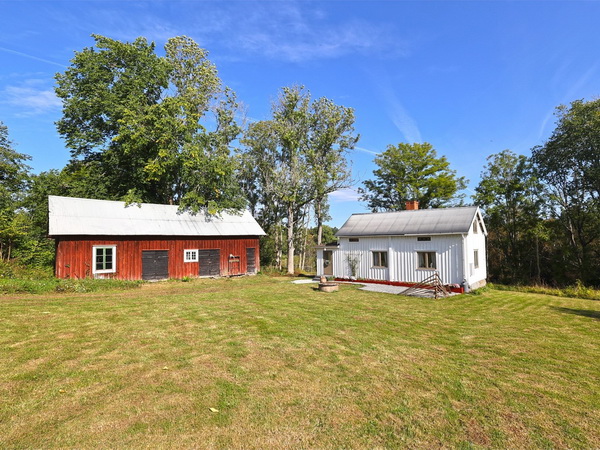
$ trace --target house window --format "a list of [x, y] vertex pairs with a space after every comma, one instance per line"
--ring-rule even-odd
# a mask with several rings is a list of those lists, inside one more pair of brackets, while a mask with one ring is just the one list
[[349, 238], [349, 242], [359, 242], [359, 238]]
[[478, 250], [474, 250], [474, 267], [475, 269], [479, 268], [479, 261]]
[[473, 233], [476, 234], [478, 233], [478, 222], [476, 218], [475, 221], [473, 223]]
[[418, 269], [436, 269], [436, 252], [417, 252], [418, 258]]
[[417, 241], [431, 241], [431, 237], [417, 237]]
[[376, 267], [384, 268], [388, 267], [387, 251], [373, 251], [373, 266]]
[[93, 273], [112, 273], [116, 272], [116, 246], [93, 246]]
[[184, 262], [198, 262], [198, 250], [196, 249], [185, 249], [184, 252]]

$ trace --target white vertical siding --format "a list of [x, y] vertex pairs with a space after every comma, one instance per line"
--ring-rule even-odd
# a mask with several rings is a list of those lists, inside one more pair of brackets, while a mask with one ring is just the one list
[[319, 247], [316, 251], [316, 260], [317, 276], [322, 276], [323, 274], [324, 269], [323, 262], [323, 249]]
[[[416, 236], [378, 237], [360, 237], [357, 242], [350, 242], [348, 237], [340, 237], [340, 249], [334, 253], [334, 273], [337, 278], [351, 277], [349, 258], [358, 258], [358, 268], [357, 277], [366, 279], [407, 282], [419, 282], [430, 276], [437, 270], [444, 283], [459, 283], [463, 280], [462, 265], [462, 235], [442, 235], [440, 236], [431, 236], [431, 241], [418, 241]], [[436, 252], [436, 270], [418, 269], [418, 251]], [[373, 267], [372, 251], [388, 251], [388, 268], [381, 268]]]
[[[487, 278], [487, 274], [486, 265], [487, 261], [486, 248], [486, 238], [480, 226], [477, 233], [473, 233], [473, 228], [472, 226], [469, 233], [465, 239], [465, 265], [466, 275], [465, 277], [470, 285], [476, 285]], [[474, 250], [478, 250], [479, 267], [475, 269], [474, 260]]]
[[388, 266], [389, 264], [389, 249], [387, 237], [373, 238], [360, 237], [358, 242], [349, 242], [349, 238], [340, 238], [340, 250], [334, 253], [334, 273], [336, 277], [351, 277], [351, 272], [349, 258], [358, 259], [358, 268], [356, 276], [358, 278], [381, 280], [388, 280], [389, 272], [388, 268], [381, 268], [373, 267], [372, 251], [383, 251], [388, 252]]
[[[394, 261], [395, 269], [391, 281], [419, 282], [429, 277], [437, 270], [441, 278], [444, 283], [460, 283], [462, 280], [462, 271], [460, 267], [461, 255], [461, 237], [458, 235], [437, 235], [431, 236], [431, 241], [418, 241], [416, 237], [412, 236], [408, 237], [392, 237], [394, 253]], [[436, 260], [436, 269], [418, 269], [418, 252], [434, 252]]]

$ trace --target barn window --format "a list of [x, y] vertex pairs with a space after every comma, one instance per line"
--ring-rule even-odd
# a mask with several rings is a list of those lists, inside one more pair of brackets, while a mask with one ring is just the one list
[[388, 267], [388, 264], [387, 251], [373, 251], [373, 266], [376, 267], [380, 267], [384, 268]]
[[418, 269], [436, 269], [436, 252], [417, 252], [418, 258]]
[[474, 250], [474, 267], [475, 269], [479, 268], [479, 259], [478, 250]]
[[185, 249], [184, 252], [184, 262], [198, 262], [198, 249]]
[[94, 260], [93, 263], [93, 273], [112, 273], [116, 272], [116, 246], [94, 246], [93, 249]]
[[417, 237], [417, 241], [431, 241], [431, 237]]
[[359, 242], [359, 238], [349, 238], [349, 242]]

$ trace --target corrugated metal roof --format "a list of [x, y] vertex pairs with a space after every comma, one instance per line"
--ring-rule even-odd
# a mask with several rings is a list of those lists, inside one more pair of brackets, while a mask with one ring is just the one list
[[474, 206], [472, 207], [444, 208], [375, 213], [353, 214], [345, 223], [336, 234], [336, 236], [362, 236], [403, 235], [444, 234], [458, 234], [467, 233], [479, 208]]
[[248, 211], [240, 215], [222, 213], [220, 217], [203, 214], [178, 213], [178, 207], [170, 205], [146, 204], [125, 206], [124, 202], [53, 196], [49, 196], [49, 236], [68, 235], [113, 235], [133, 236], [137, 235], [158, 236], [258, 236], [266, 234]]

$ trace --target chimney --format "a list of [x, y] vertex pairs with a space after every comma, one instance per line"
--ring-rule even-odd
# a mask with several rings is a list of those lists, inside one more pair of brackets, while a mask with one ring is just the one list
[[406, 210], [418, 210], [419, 208], [419, 202], [416, 200], [408, 200], [410, 201], [406, 201]]

